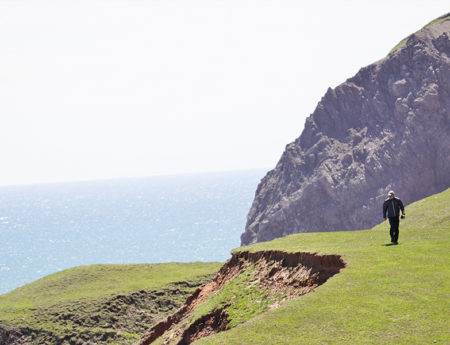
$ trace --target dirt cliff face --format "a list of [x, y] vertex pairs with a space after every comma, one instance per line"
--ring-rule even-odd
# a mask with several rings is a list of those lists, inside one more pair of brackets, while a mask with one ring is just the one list
[[245, 231], [240, 238], [243, 245], [272, 239], [293, 233], [308, 232], [364, 229], [373, 226], [382, 219], [381, 206], [389, 190], [393, 189], [406, 204], [450, 187], [450, 13], [435, 23], [424, 28], [409, 37], [404, 45], [393, 51], [385, 58], [360, 70], [356, 75], [334, 89], [329, 89], [317, 106], [313, 114], [307, 118], [304, 129], [299, 138], [287, 146], [275, 169], [269, 171], [258, 186], [253, 204], [249, 212]]
[[[206, 313], [195, 316], [196, 309], [210, 297], [244, 275], [248, 275], [248, 280], [241, 280], [245, 284], [237, 286], [237, 290], [255, 287], [265, 292], [263, 299], [272, 301], [267, 307], [271, 309], [276, 308], [284, 301], [311, 292], [345, 267], [345, 263], [339, 255], [321, 255], [303, 252], [291, 253], [273, 250], [271, 251], [249, 252], [240, 252], [233, 254], [231, 259], [226, 262], [212, 281], [198, 288], [192, 295], [188, 297], [184, 305], [173, 314], [152, 327], [141, 339], [138, 345], [147, 345], [162, 337], [159, 343], [166, 345], [174, 344], [181, 345], [190, 344], [196, 340], [228, 329], [233, 319], [229, 314], [237, 302], [233, 298], [227, 299], [224, 303], [220, 303]], [[251, 304], [256, 303], [261, 303], [261, 301], [251, 301], [251, 293], [247, 291], [244, 299]], [[264, 308], [258, 312], [264, 312]]]

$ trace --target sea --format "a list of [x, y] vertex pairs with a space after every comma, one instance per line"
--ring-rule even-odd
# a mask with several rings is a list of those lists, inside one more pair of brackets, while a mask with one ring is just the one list
[[160, 263], [165, 262], [226, 261], [230, 256], [230, 251], [240, 245], [240, 236], [244, 231], [246, 219], [258, 184], [267, 170], [245, 171], [159, 176], [139, 178], [0, 187], [0, 295], [18, 287], [53, 273], [76, 266], [96, 264]]

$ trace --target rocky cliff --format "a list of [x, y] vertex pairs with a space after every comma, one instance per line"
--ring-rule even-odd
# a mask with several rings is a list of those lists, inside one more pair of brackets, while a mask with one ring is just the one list
[[246, 228], [241, 237], [242, 245], [273, 239], [293, 233], [308, 232], [364, 229], [373, 226], [381, 220], [381, 205], [389, 189], [393, 189], [406, 204], [448, 188], [450, 182], [450, 13], [439, 18], [403, 41], [383, 59], [360, 70], [356, 75], [334, 89], [329, 89], [318, 104], [314, 112], [307, 118], [304, 129], [299, 138], [287, 145], [277, 166], [264, 177], [257, 188], [255, 199], [248, 214]]

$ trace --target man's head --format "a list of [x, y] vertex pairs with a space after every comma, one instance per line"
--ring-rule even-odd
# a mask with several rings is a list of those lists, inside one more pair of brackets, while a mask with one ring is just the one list
[[394, 191], [390, 190], [388, 193], [388, 197], [391, 199], [393, 199], [395, 196]]

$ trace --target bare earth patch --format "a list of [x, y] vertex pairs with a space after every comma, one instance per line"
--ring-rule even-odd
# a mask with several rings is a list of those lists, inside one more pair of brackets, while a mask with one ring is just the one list
[[190, 320], [190, 313], [198, 306], [207, 300], [210, 295], [218, 291], [228, 283], [251, 268], [253, 273], [247, 283], [248, 287], [256, 286], [274, 301], [268, 308], [273, 309], [278, 307], [284, 301], [310, 292], [344, 268], [345, 264], [339, 255], [320, 255], [308, 253], [290, 253], [279, 251], [262, 251], [260, 252], [241, 252], [234, 254], [223, 266], [212, 281], [196, 289], [194, 293], [188, 297], [185, 304], [173, 314], [150, 329], [140, 340], [139, 345], [147, 345], [164, 335], [165, 339], [163, 344], [173, 344], [184, 345], [206, 336], [226, 330], [230, 322], [227, 310], [232, 306], [232, 301], [227, 305], [223, 305], [199, 317], [195, 320]]

